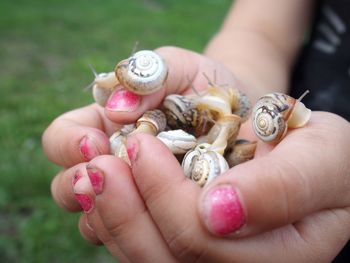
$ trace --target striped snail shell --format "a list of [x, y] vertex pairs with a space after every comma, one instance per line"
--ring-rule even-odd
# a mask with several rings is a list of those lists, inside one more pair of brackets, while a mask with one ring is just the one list
[[304, 126], [310, 118], [311, 114], [311, 110], [305, 107], [305, 105], [300, 101], [306, 93], [305, 93], [298, 99], [293, 98], [285, 94], [274, 92], [266, 95], [259, 99], [253, 109], [253, 114], [252, 118], [253, 130], [259, 139], [271, 143], [276, 143], [280, 141], [286, 133], [288, 128], [296, 128]]
[[198, 137], [204, 134], [206, 134], [213, 125], [211, 113], [209, 110], [198, 108], [198, 100], [194, 96], [188, 95], [185, 96], [176, 94], [171, 94], [166, 97], [163, 103], [163, 106], [167, 121], [168, 126], [172, 129], [181, 129]]
[[200, 144], [194, 149], [188, 152], [183, 159], [182, 166], [184, 170], [185, 176], [196, 182], [199, 186], [203, 186], [224, 172], [229, 169], [229, 167], [224, 157], [220, 154], [214, 151], [208, 150], [211, 144]]
[[167, 76], [168, 71], [165, 63], [159, 55], [153, 51], [147, 50], [142, 50], [135, 53], [130, 57], [118, 63], [115, 70], [115, 74], [117, 78], [124, 87], [128, 90], [137, 94], [142, 95], [146, 95], [151, 94], [162, 88]]

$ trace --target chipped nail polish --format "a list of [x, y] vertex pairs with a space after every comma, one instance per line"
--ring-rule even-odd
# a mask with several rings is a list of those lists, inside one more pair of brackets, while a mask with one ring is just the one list
[[91, 184], [96, 195], [98, 195], [102, 193], [103, 189], [103, 184], [104, 180], [103, 173], [99, 170], [95, 168], [88, 166], [87, 167], [87, 173], [89, 177]]
[[237, 193], [231, 186], [219, 186], [209, 191], [205, 196], [203, 205], [204, 211], [204, 221], [207, 226], [209, 231], [217, 235], [226, 235], [235, 232], [241, 228], [245, 223], [245, 215], [242, 207], [241, 202]]
[[93, 206], [93, 201], [88, 195], [84, 194], [77, 194], [76, 192], [75, 197], [75, 198], [78, 202], [85, 213], [89, 213], [92, 210]]
[[88, 136], [84, 136], [82, 140], [80, 141], [79, 148], [81, 153], [86, 161], [89, 161], [100, 154], [96, 145]]
[[128, 138], [127, 142], [126, 143], [127, 153], [130, 161], [133, 162], [136, 160], [137, 156], [138, 149], [138, 145], [136, 139], [132, 138]]
[[108, 100], [106, 106], [107, 109], [111, 111], [131, 112], [137, 109], [141, 101], [141, 96], [131, 92], [125, 89], [116, 89], [118, 90], [114, 91], [110, 98]]

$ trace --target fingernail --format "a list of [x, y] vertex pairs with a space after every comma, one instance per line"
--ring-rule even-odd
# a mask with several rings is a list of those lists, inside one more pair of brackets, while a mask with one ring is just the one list
[[237, 193], [231, 186], [219, 186], [209, 191], [204, 198], [203, 203], [204, 221], [207, 226], [209, 231], [217, 235], [226, 235], [235, 232], [241, 228], [245, 223], [245, 217], [241, 202]]
[[90, 213], [93, 207], [93, 201], [88, 195], [84, 194], [75, 194], [75, 198], [78, 202], [85, 213]]
[[106, 106], [107, 109], [112, 111], [131, 112], [137, 109], [141, 101], [141, 96], [131, 92], [125, 89], [116, 89], [118, 90], [114, 91], [110, 98], [108, 100]]
[[75, 196], [75, 198], [85, 213], [88, 213], [93, 209], [94, 203], [91, 197], [87, 194], [86, 193], [91, 186], [88, 184], [90, 184], [89, 179], [87, 176], [82, 176], [81, 172], [77, 172], [74, 177], [72, 182], [73, 184], [73, 188]]
[[100, 154], [98, 149], [96, 145], [93, 141], [92, 139], [87, 136], [84, 136], [82, 140], [80, 142], [79, 148], [81, 153], [86, 161], [89, 161]]
[[103, 189], [104, 177], [102, 172], [96, 168], [92, 167], [88, 165], [86, 169], [87, 169], [87, 173], [89, 177], [91, 184], [96, 195], [98, 195], [102, 193]]
[[127, 153], [130, 161], [134, 163], [137, 157], [138, 149], [138, 144], [137, 139], [133, 138], [134, 137], [129, 137], [126, 142]]

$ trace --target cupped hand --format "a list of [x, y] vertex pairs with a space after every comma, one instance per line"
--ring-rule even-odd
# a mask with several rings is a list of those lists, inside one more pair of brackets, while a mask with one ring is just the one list
[[[128, 139], [128, 152], [132, 162], [132, 169], [114, 156], [93, 157], [108, 152], [108, 141], [105, 133], [110, 134], [117, 126], [105, 117], [121, 123], [134, 120], [146, 109], [158, 106], [165, 94], [187, 92], [190, 78], [195, 86], [207, 84], [201, 73], [218, 70], [218, 64], [196, 54], [172, 48], [168, 55], [163, 55], [171, 66], [165, 90], [154, 97], [144, 97], [140, 102], [141, 111], [123, 112], [107, 109], [105, 113], [96, 105], [68, 113], [58, 118], [48, 129], [43, 138], [44, 148], [51, 160], [68, 168], [56, 176], [52, 184], [53, 196], [59, 205], [71, 211], [79, 210], [78, 201], [85, 211], [80, 221], [81, 234], [93, 243], [103, 243], [117, 257], [126, 262], [194, 262], [307, 262], [328, 262], [334, 257], [349, 238], [350, 221], [349, 166], [347, 159], [349, 155], [349, 123], [334, 115], [326, 113], [313, 113], [311, 121], [306, 127], [289, 132], [286, 137], [275, 149], [259, 143], [255, 159], [231, 169], [203, 189], [184, 177], [180, 165], [170, 152], [155, 138], [145, 135], [138, 135]], [[190, 68], [183, 70], [184, 64], [172, 62], [181, 56], [175, 52], [194, 57], [185, 64]], [[232, 76], [227, 70], [227, 75], [231, 80]], [[90, 143], [95, 147], [85, 146]]]
[[[44, 151], [50, 161], [64, 168], [54, 179], [52, 183], [52, 194], [57, 204], [68, 211], [75, 212], [83, 210], [87, 211], [91, 210], [92, 198], [73, 192], [72, 183], [85, 174], [85, 168], [89, 161], [101, 155], [109, 154], [109, 136], [124, 124], [135, 122], [146, 110], [158, 107], [166, 95], [173, 93], [179, 94], [193, 92], [192, 86], [199, 91], [204, 89], [208, 84], [204, 74], [211, 76], [215, 74], [220, 84], [230, 84], [237, 85], [237, 81], [231, 72], [219, 63], [193, 52], [173, 47], [164, 47], [156, 50], [165, 60], [169, 69], [169, 73], [163, 89], [151, 95], [141, 97], [131, 93], [119, 86], [109, 99], [105, 109], [96, 104], [91, 105], [65, 113], [54, 120], [43, 134], [42, 142]], [[106, 239], [106, 231], [98, 231], [97, 237], [87, 223], [87, 215], [82, 215], [80, 222], [80, 227], [84, 236], [93, 243], [109, 243]], [[111, 250], [114, 255], [116, 250], [114, 244]], [[122, 254], [119, 250], [118, 255]]]

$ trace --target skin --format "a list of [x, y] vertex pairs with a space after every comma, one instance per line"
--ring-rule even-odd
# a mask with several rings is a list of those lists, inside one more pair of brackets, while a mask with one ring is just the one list
[[[93, 200], [93, 208], [87, 213], [82, 213], [78, 228], [84, 238], [94, 244], [103, 244], [121, 262], [330, 262], [339, 252], [350, 237], [350, 165], [348, 161], [350, 154], [349, 123], [337, 115], [325, 112], [313, 112], [310, 121], [305, 127], [289, 131], [286, 137], [275, 147], [259, 142], [254, 160], [232, 168], [202, 189], [185, 177], [177, 160], [160, 141], [150, 135], [138, 134], [128, 138], [127, 145], [131, 159], [131, 167], [117, 157], [108, 155], [108, 136], [122, 124], [135, 121], [146, 109], [157, 107], [168, 93], [190, 93], [188, 77], [195, 87], [205, 87], [207, 81], [202, 73], [217, 72], [217, 79], [222, 83], [236, 85], [239, 78], [239, 88], [248, 94], [253, 103], [262, 95], [271, 91], [287, 92], [289, 72], [301, 41], [305, 26], [308, 21], [311, 5], [302, 0], [261, 1], [237, 0], [227, 17], [220, 31], [209, 44], [204, 55], [173, 47], [163, 47], [157, 50], [169, 66], [169, 75], [163, 89], [152, 95], [143, 97], [140, 106], [133, 112], [120, 112], [107, 110], [95, 104], [66, 113], [59, 117], [48, 127], [43, 136], [43, 147], [50, 160], [64, 168], [52, 181], [52, 192], [54, 199], [60, 207], [72, 212], [80, 212], [81, 208], [75, 198], [73, 193], [85, 194]], [[209, 191], [221, 186], [234, 187], [240, 199], [247, 222], [239, 231], [223, 237], [212, 233], [205, 220], [204, 200]], [[103, 179], [103, 185], [97, 195], [94, 191], [87, 173], [92, 169], [99, 171]], [[79, 144], [86, 135], [98, 151], [96, 156], [83, 155], [79, 150]], [[241, 127], [240, 137], [254, 139], [249, 121]], [[79, 189], [71, 184], [78, 171], [81, 177]]]

